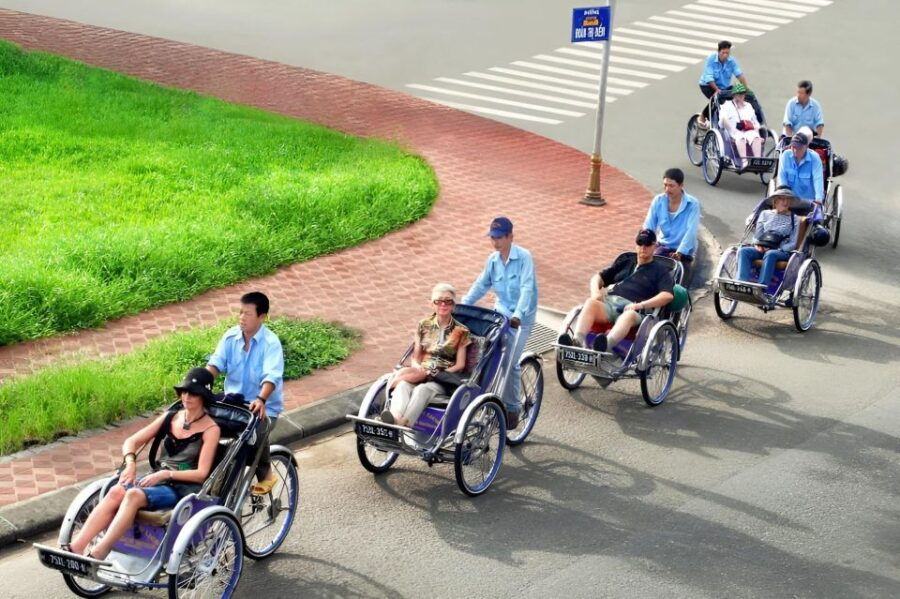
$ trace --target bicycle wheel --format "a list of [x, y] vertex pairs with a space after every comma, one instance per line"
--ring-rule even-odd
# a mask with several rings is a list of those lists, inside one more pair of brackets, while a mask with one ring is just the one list
[[458, 423], [464, 432], [463, 441], [456, 445], [454, 458], [454, 468], [456, 480], [459, 487], [465, 494], [473, 497], [483, 494], [489, 487], [498, 473], [502, 460], [506, 435], [506, 419], [505, 414], [498, 401], [492, 399], [486, 401], [472, 412], [466, 420]]
[[244, 554], [251, 559], [262, 559], [274, 553], [284, 541], [291, 527], [298, 504], [298, 473], [289, 454], [273, 453], [271, 457], [271, 467], [277, 481], [270, 492], [264, 495], [254, 495], [248, 491], [240, 510], [241, 527], [244, 537]]
[[519, 424], [515, 429], [507, 430], [506, 443], [511, 446], [517, 446], [524, 442], [533, 428], [539, 413], [543, 396], [543, 374], [540, 361], [534, 357], [528, 357], [521, 362], [521, 369], [520, 390], [522, 401]]

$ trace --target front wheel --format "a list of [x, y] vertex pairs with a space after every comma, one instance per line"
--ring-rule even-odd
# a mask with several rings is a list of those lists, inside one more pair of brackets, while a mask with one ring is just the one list
[[358, 437], [357, 440], [357, 451], [360, 462], [365, 469], [374, 474], [379, 474], [388, 470], [396, 461], [399, 454], [396, 452], [388, 452], [375, 447]]
[[473, 497], [483, 494], [489, 487], [498, 473], [502, 460], [506, 435], [506, 416], [499, 403], [494, 400], [487, 400], [471, 412], [468, 418], [460, 422], [459, 426], [464, 432], [463, 441], [457, 444], [455, 450], [454, 468], [457, 484], [462, 492]]
[[718, 182], [722, 173], [721, 149], [717, 137], [713, 131], [709, 131], [704, 138], [702, 148], [702, 169], [705, 181], [714, 187]]
[[276, 482], [271, 491], [264, 495], [253, 495], [248, 491], [240, 510], [241, 527], [244, 535], [244, 554], [251, 559], [262, 559], [272, 554], [280, 547], [290, 530], [298, 504], [298, 472], [289, 454], [271, 454], [271, 466], [276, 478]]
[[[70, 590], [77, 595], [88, 598], [101, 596], [110, 591], [111, 587], [107, 585], [85, 578], [76, 577], [69, 574], [63, 574], [64, 582]], [[100, 490], [91, 495], [86, 500], [79, 509], [72, 525], [68, 538], [61, 540], [65, 543], [69, 543], [76, 534], [81, 530], [92, 510], [99, 504], [100, 498]], [[96, 542], [96, 538], [88, 548], [89, 550]]]
[[843, 207], [843, 197], [841, 185], [836, 185], [834, 192], [834, 197], [832, 205], [831, 226], [832, 248], [835, 249], [837, 248], [840, 235]]
[[673, 382], [677, 367], [677, 334], [674, 327], [670, 323], [657, 328], [654, 335], [648, 340], [646, 350], [647, 356], [645, 369], [639, 372], [642, 394], [645, 401], [651, 407], [657, 406], [665, 400]]
[[534, 426], [540, 410], [544, 388], [543, 374], [540, 361], [534, 357], [527, 357], [521, 362], [520, 395], [522, 402], [519, 422], [516, 428], [507, 431], [506, 441], [509, 446], [518, 446], [525, 441]]
[[814, 323], [819, 300], [821, 284], [821, 275], [818, 263], [813, 260], [808, 260], [801, 267], [795, 287], [792, 299], [794, 322], [798, 331], [804, 332], [810, 329]]
[[243, 563], [243, 545], [240, 527], [236, 520], [228, 514], [218, 513], [209, 516], [204, 520], [189, 543], [177, 565], [177, 573], [168, 576], [169, 599], [203, 597], [217, 597], [228, 598], [232, 597], [241, 575]]
[[679, 345], [678, 357], [679, 361], [686, 345], [688, 334], [688, 328], [690, 317], [692, 313], [692, 302], [689, 296], [688, 302], [681, 311], [677, 314], [676, 329], [678, 336], [678, 347]]
[[[727, 250], [720, 260], [716, 273], [716, 279], [725, 278], [733, 280], [737, 278], [737, 250], [733, 248]], [[732, 317], [737, 307], [737, 301], [723, 297], [716, 289], [713, 296], [715, 310], [720, 319], [726, 320]]]
[[700, 116], [695, 114], [689, 120], [687, 124], [686, 135], [686, 147], [689, 160], [694, 166], [700, 166], [702, 163], [702, 144], [703, 140], [702, 131], [706, 129], [701, 129], [698, 122]]

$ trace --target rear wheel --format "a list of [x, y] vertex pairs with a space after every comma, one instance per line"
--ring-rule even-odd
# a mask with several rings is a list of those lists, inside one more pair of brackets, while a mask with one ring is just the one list
[[836, 185], [834, 192], [834, 196], [832, 206], [832, 214], [830, 227], [832, 240], [831, 244], [833, 249], [837, 248], [839, 240], [841, 225], [843, 206], [843, 197], [841, 185]]
[[494, 400], [487, 400], [471, 412], [468, 418], [458, 424], [464, 432], [463, 441], [456, 445], [454, 467], [457, 484], [464, 493], [470, 496], [478, 496], [487, 490], [498, 473], [502, 460], [506, 435], [506, 419], [505, 414], [499, 403]]
[[290, 455], [280, 453], [271, 455], [271, 466], [276, 478], [276, 482], [271, 491], [264, 495], [254, 495], [248, 492], [240, 510], [241, 526], [244, 536], [244, 554], [253, 559], [265, 558], [274, 553], [284, 541], [291, 527], [298, 504], [298, 474]]
[[645, 401], [649, 406], [654, 407], [660, 404], [665, 400], [674, 379], [677, 366], [677, 334], [674, 327], [670, 323], [658, 328], [652, 338], [648, 340], [645, 352], [647, 353], [646, 368], [639, 372], [642, 394]]
[[703, 138], [702, 134], [706, 129], [700, 127], [698, 123], [699, 115], [693, 115], [689, 120], [687, 124], [686, 137], [686, 147], [689, 160], [694, 166], [700, 166], [702, 163], [702, 146]]
[[[67, 574], [63, 574], [64, 581], [69, 589], [74, 593], [82, 597], [98, 597], [110, 591], [110, 586], [89, 579], [77, 577]], [[85, 501], [79, 510], [75, 518], [68, 537], [62, 541], [65, 543], [69, 543], [83, 527], [91, 511], [99, 504], [100, 498], [100, 491], [98, 490]], [[96, 539], [89, 545], [88, 550], [98, 541]]]
[[177, 573], [168, 577], [168, 589], [170, 599], [205, 597], [232, 597], [241, 575], [243, 563], [243, 545], [240, 526], [232, 516], [222, 513], [216, 513], [205, 519], [183, 553], [177, 565]]
[[[720, 260], [716, 275], [717, 279], [721, 278], [736, 279], [737, 275], [737, 251], [733, 248], [726, 251]], [[717, 289], [714, 292], [714, 307], [717, 314], [722, 320], [726, 320], [732, 317], [737, 307], [737, 301], [722, 296]]]
[[516, 446], [524, 442], [533, 428], [540, 410], [543, 394], [543, 374], [540, 362], [536, 357], [529, 357], [521, 362], [520, 396], [522, 400], [519, 423], [516, 428], [507, 431], [507, 445]]
[[814, 323], [818, 305], [821, 285], [821, 275], [818, 263], [813, 260], [807, 260], [801, 267], [795, 287], [792, 299], [794, 322], [798, 331], [804, 332], [810, 329]]
[[721, 176], [722, 170], [721, 149], [717, 137], [713, 131], [709, 131], [705, 136], [702, 147], [702, 169], [705, 181], [712, 186], [716, 185]]

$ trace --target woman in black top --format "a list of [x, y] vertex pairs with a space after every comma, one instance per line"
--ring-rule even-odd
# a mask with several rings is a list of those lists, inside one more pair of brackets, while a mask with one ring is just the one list
[[[118, 484], [114, 485], [91, 513], [83, 527], [65, 549], [82, 555], [88, 548], [90, 557], [104, 559], [115, 544], [133, 523], [138, 510], [143, 509], [159, 510], [173, 507], [181, 497], [198, 489], [210, 472], [221, 431], [204, 409], [213, 398], [211, 390], [212, 376], [205, 368], [193, 368], [175, 389], [184, 408], [173, 414], [165, 413], [123, 442], [124, 465]], [[136, 452], [153, 439], [165, 424], [166, 434], [159, 459], [160, 469], [136, 480]], [[91, 547], [92, 540], [104, 529], [105, 535]]]

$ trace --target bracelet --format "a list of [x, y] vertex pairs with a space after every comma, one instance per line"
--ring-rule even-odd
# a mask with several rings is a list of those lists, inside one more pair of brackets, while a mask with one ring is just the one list
[[264, 403], [266, 403], [266, 398], [264, 398], [258, 395], [256, 398]]
[[[123, 457], [123, 464], [132, 463], [136, 462], [136, 454], [133, 452], [127, 452]], [[128, 461], [129, 456], [132, 458], [130, 462]]]
[[169, 480], [173, 480], [173, 472], [172, 470], [168, 470], [169, 476]]

